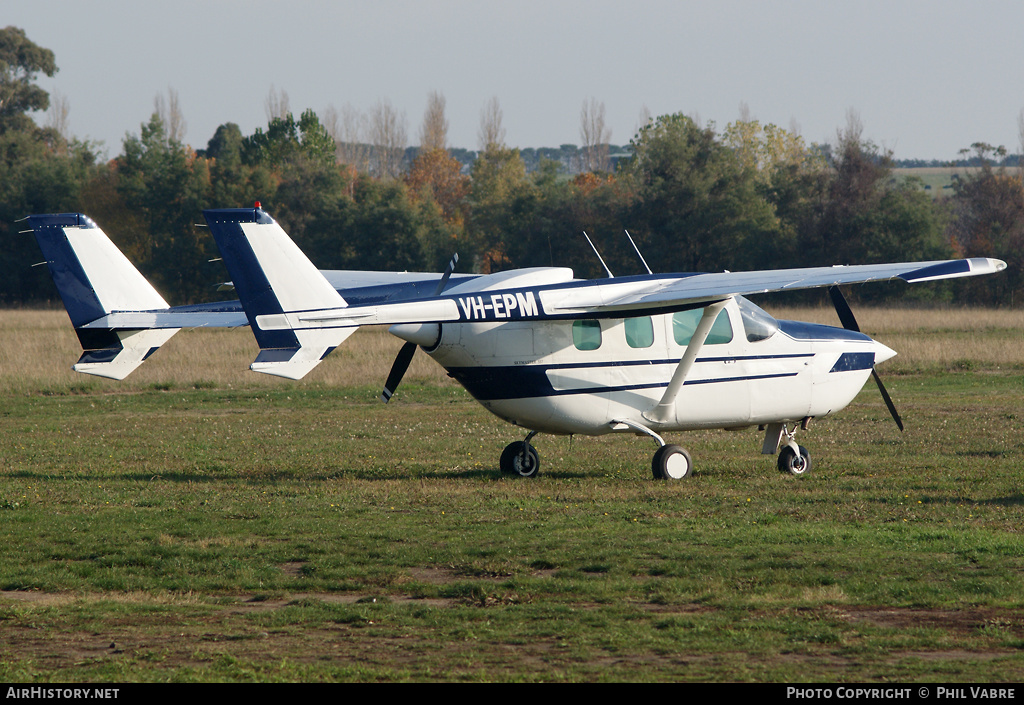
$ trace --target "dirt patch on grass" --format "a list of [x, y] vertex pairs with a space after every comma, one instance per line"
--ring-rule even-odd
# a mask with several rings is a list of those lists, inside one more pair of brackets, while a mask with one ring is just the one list
[[[797, 609], [806, 618], [849, 625], [849, 634], [834, 643], [816, 643], [801, 639], [766, 652], [740, 653], [729, 647], [707, 651], [670, 647], [665, 641], [628, 649], [591, 641], [586, 632], [573, 636], [527, 629], [517, 633], [475, 631], [474, 620], [444, 616], [446, 611], [468, 606], [466, 600], [420, 599], [405, 594], [312, 593], [212, 595], [74, 594], [27, 591], [0, 593], [0, 623], [3, 627], [0, 662], [22, 666], [29, 675], [87, 680], [94, 674], [118, 672], [133, 680], [166, 679], [170, 673], [185, 679], [303, 680], [305, 673], [340, 680], [531, 680], [612, 678], [627, 680], [642, 669], [647, 678], [679, 678], [767, 680], [798, 665], [809, 673], [855, 678], [892, 668], [894, 673], [911, 661], [930, 662], [940, 669], [955, 663], [991, 664], [1018, 654], [1003, 640], [986, 638], [992, 634], [1023, 638], [1024, 611], [991, 608], [939, 609], [850, 606]], [[924, 628], [941, 633], [935, 649], [883, 647], [872, 657], [843, 654], [843, 643], [862, 629], [907, 632]], [[635, 606], [657, 621], [676, 614], [695, 618], [720, 612], [723, 608], [701, 604], [643, 604]], [[415, 617], [385, 608], [401, 604], [442, 610], [435, 616]], [[449, 571], [428, 569], [415, 579], [443, 582], [454, 579]], [[602, 605], [583, 603], [571, 606], [592, 621]], [[138, 606], [127, 611], [121, 604]]]
[[842, 607], [837, 616], [850, 623], [864, 622], [879, 627], [903, 630], [929, 628], [960, 635], [968, 635], [990, 628], [1003, 629], [1020, 636], [1024, 636], [1024, 614], [1018, 611], [990, 608], [948, 609], [895, 608], [879, 607]]

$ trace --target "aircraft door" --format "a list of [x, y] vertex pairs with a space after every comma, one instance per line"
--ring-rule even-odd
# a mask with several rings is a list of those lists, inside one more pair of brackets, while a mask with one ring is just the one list
[[[748, 366], [744, 354], [747, 346], [735, 301], [730, 300], [719, 314], [687, 377], [676, 403], [677, 420], [681, 427], [718, 427], [741, 426], [749, 423], [751, 408], [751, 395]], [[682, 356], [703, 313], [703, 308], [687, 311], [682, 311], [666, 316], [670, 358], [678, 361]]]

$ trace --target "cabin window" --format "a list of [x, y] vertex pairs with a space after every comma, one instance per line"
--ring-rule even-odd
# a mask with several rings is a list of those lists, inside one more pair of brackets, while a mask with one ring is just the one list
[[[703, 314], [703, 308], [685, 311], [680, 311], [673, 314], [672, 321], [673, 334], [675, 341], [678, 345], [685, 346], [689, 344], [695, 330]], [[733, 334], [727, 311], [723, 309], [716, 318], [705, 342], [708, 345], [723, 344], [731, 342]]]
[[651, 317], [640, 317], [636, 318], [625, 319], [624, 324], [626, 341], [629, 346], [633, 348], [647, 348], [653, 345], [654, 339], [654, 332], [653, 323]]
[[601, 327], [599, 320], [589, 319], [580, 319], [573, 322], [573, 341], [576, 348], [584, 351], [595, 350], [599, 348], [602, 341]]
[[768, 313], [743, 297], [736, 297], [746, 337], [749, 342], [756, 342], [770, 338], [778, 329], [778, 322]]

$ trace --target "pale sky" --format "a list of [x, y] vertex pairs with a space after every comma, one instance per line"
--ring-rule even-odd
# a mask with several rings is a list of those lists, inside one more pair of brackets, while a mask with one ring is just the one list
[[524, 148], [579, 144], [580, 106], [591, 97], [604, 103], [612, 144], [629, 143], [645, 106], [652, 115], [681, 112], [722, 127], [739, 116], [742, 103], [754, 119], [798, 130], [808, 142], [831, 142], [852, 108], [860, 116], [865, 138], [893, 151], [896, 158], [955, 159], [959, 150], [979, 140], [1021, 152], [1017, 118], [1024, 106], [1024, 1], [866, 0], [851, 1], [659, 0], [517, 0], [513, 2], [454, 0], [290, 0], [179, 0], [157, 3], [136, 0], [0, 0], [0, 23], [24, 28], [30, 40], [55, 52], [59, 73], [38, 83], [68, 99], [72, 134], [102, 143], [108, 158], [120, 153], [123, 137], [150, 119], [156, 95], [176, 90], [187, 125], [187, 143], [202, 149], [221, 123], [236, 122], [246, 135], [267, 123], [266, 100], [272, 87], [287, 93], [293, 113], [312, 107], [321, 116], [328, 105], [368, 111], [383, 98], [406, 116], [410, 144], [416, 144], [429, 91], [439, 90], [447, 100], [450, 146], [476, 149], [481, 108], [494, 95], [501, 102], [508, 145]]

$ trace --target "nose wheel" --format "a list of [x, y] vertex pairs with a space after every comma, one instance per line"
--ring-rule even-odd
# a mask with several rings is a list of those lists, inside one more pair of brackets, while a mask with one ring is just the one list
[[777, 466], [781, 473], [799, 476], [804, 475], [810, 472], [812, 466], [810, 454], [804, 446], [796, 444], [796, 435], [798, 428], [806, 429], [811, 419], [807, 417], [798, 425], [794, 424], [791, 431], [787, 423], [781, 422], [768, 424], [764, 427], [765, 437], [761, 453], [767, 455], [779, 452]]
[[798, 476], [808, 473], [811, 469], [811, 460], [808, 450], [803, 446], [797, 446], [800, 452], [797, 452], [792, 445], [785, 445], [781, 451], [778, 458], [778, 468], [780, 472]]

